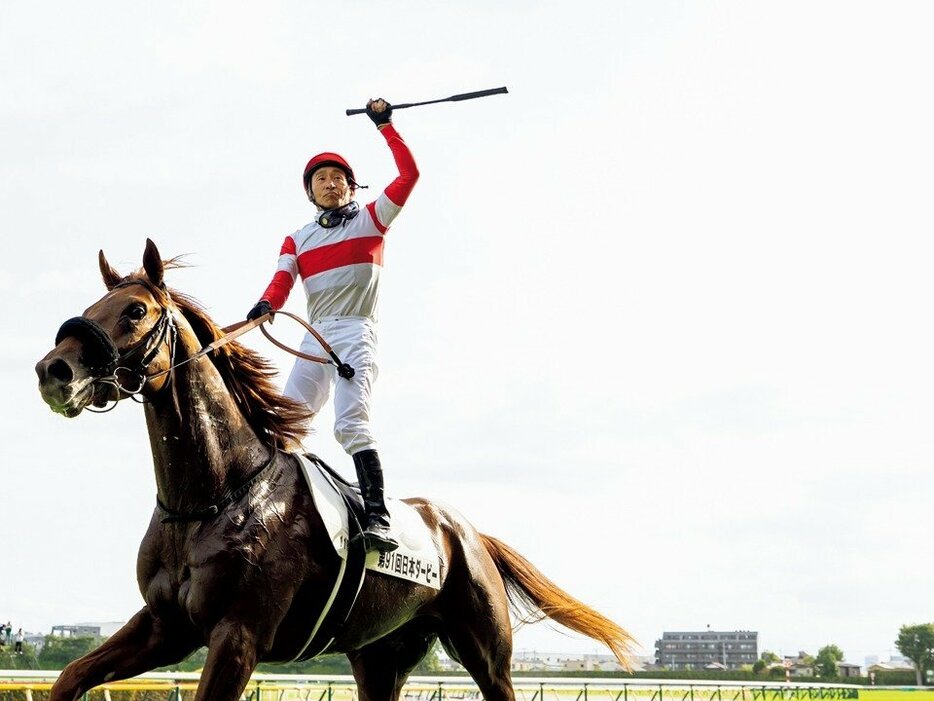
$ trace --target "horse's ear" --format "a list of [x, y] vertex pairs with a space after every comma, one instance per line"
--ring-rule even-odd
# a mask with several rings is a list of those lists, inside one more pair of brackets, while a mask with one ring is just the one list
[[152, 283], [158, 287], [163, 285], [164, 264], [160, 254], [156, 246], [151, 239], [147, 239], [146, 246], [143, 257], [143, 267], [148, 277]]
[[107, 290], [109, 291], [113, 289], [116, 284], [120, 282], [123, 279], [109, 263], [106, 258], [103, 250], [99, 250], [99, 266], [102, 277]]

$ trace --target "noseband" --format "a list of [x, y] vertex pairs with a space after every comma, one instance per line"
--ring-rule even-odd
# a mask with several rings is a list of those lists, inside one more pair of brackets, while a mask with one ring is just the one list
[[[82, 344], [83, 351], [81, 359], [93, 377], [93, 383], [114, 386], [118, 391], [134, 398], [142, 391], [148, 381], [165, 373], [160, 373], [150, 376], [146, 371], [158, 354], [161, 345], [168, 340], [173, 356], [177, 332], [175, 324], [167, 308], [162, 306], [160, 317], [150, 330], [135, 344], [121, 352], [117, 348], [111, 336], [96, 322], [84, 316], [74, 317], [63, 323], [55, 337], [56, 346], [67, 337], [77, 338]], [[129, 375], [137, 380], [136, 386], [128, 386], [119, 380], [121, 375]], [[113, 289], [135, 284], [147, 286], [140, 281], [127, 281], [116, 285]]]

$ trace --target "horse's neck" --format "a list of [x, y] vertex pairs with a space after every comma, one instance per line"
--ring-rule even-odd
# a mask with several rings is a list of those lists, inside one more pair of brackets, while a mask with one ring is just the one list
[[[169, 386], [151, 398], [146, 413], [159, 499], [170, 509], [181, 511], [202, 509], [218, 501], [224, 492], [237, 487], [269, 458], [269, 451], [258, 439], [246, 421], [226, 387], [220, 374], [207, 357], [174, 369]], [[182, 360], [198, 351], [180, 339], [175, 360]]]

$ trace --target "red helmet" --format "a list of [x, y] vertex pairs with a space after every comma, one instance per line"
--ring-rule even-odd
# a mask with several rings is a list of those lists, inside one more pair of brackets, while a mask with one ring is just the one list
[[308, 187], [308, 183], [313, 173], [318, 169], [325, 166], [332, 166], [340, 168], [345, 171], [352, 189], [356, 187], [356, 183], [353, 171], [351, 167], [343, 157], [336, 153], [328, 152], [324, 152], [318, 154], [311, 158], [304, 169], [303, 182], [304, 189], [307, 193]]

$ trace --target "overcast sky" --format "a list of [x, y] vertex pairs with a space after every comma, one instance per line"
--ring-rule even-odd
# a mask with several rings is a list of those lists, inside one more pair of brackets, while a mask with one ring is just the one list
[[[401, 103], [506, 85], [510, 95], [398, 112], [394, 121], [417, 158], [422, 178], [386, 241], [375, 424], [391, 493], [434, 497], [455, 505], [482, 530], [511, 543], [563, 587], [633, 631], [648, 655], [664, 629], [757, 629], [761, 648], [792, 653], [836, 642], [858, 664], [866, 654], [890, 654], [900, 624], [933, 621], [934, 561], [930, 554], [934, 372], [932, 244], [934, 7], [924, 2], [491, 2], [102, 2], [87, 6], [7, 0], [0, 11], [0, 224], [5, 255], [0, 263], [2, 502], [0, 617], [34, 632], [77, 621], [125, 620], [142, 605], [135, 583], [135, 553], [153, 509], [155, 488], [142, 410], [135, 404], [70, 420], [51, 413], [38, 395], [33, 366], [50, 348], [58, 325], [103, 295], [95, 258], [100, 247], [122, 273], [139, 267], [146, 236], [168, 257], [186, 253], [194, 267], [171, 273], [170, 284], [199, 298], [221, 325], [243, 318], [271, 278], [282, 238], [311, 219], [299, 178], [309, 155], [327, 149], [344, 153], [373, 198], [395, 173], [389, 151], [368, 120], [342, 112], [377, 96]], [[534, 626], [518, 633], [517, 648], [601, 652], [597, 644]], [[306, 446], [350, 474], [325, 412]], [[292, 362], [257, 335], [247, 340], [287, 371]], [[297, 344], [300, 332], [281, 322], [278, 335]], [[286, 308], [301, 313], [305, 303], [297, 287]]]

